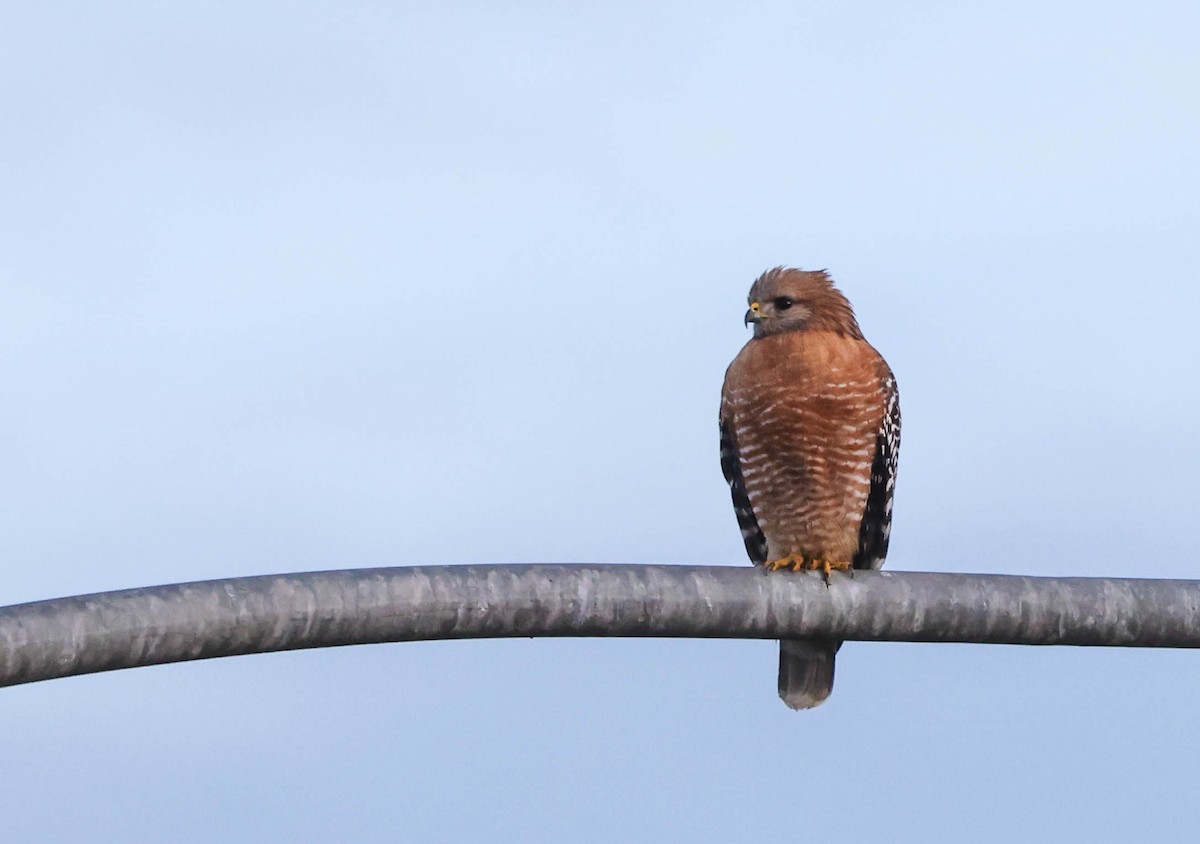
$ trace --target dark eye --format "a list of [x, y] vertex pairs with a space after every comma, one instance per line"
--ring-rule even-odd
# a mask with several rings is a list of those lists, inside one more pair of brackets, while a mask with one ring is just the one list
[[774, 300], [775, 309], [778, 311], [784, 311], [790, 309], [794, 304], [793, 300], [787, 297], [779, 297]]

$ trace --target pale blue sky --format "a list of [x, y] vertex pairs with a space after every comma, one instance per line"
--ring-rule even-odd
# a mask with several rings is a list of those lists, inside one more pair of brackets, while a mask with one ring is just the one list
[[[475, 562], [745, 563], [716, 454], [716, 405], [724, 368], [744, 341], [744, 294], [756, 274], [774, 264], [830, 268], [899, 378], [906, 422], [890, 568], [1200, 578], [1197, 551], [1200, 120], [1200, 14], [1192, 3], [762, 3], [740, 4], [156, 3], [5, 4], [0, 9], [0, 360], [2, 604], [155, 583], [321, 568]], [[791, 713], [774, 697], [775, 645], [768, 642], [528, 640], [344, 648], [143, 669], [0, 690], [0, 816], [11, 840], [582, 841], [1193, 839], [1200, 656], [1183, 652], [848, 644], [833, 698], [815, 713]]]

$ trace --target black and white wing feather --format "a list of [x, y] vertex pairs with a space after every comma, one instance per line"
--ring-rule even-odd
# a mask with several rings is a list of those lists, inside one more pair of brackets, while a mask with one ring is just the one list
[[885, 380], [886, 408], [881, 429], [877, 435], [876, 449], [871, 470], [871, 482], [859, 536], [859, 549], [852, 562], [855, 569], [879, 569], [887, 556], [892, 517], [893, 499], [900, 444], [901, 420], [897, 384], [889, 371]]

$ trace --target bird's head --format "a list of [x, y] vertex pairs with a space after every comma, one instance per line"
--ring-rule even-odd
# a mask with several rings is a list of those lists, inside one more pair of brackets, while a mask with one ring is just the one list
[[749, 308], [745, 316], [746, 325], [753, 324], [755, 338], [793, 331], [829, 331], [857, 338], [862, 336], [849, 302], [835, 286], [825, 271], [807, 271], [791, 268], [777, 267], [762, 274], [753, 284], [748, 297]]

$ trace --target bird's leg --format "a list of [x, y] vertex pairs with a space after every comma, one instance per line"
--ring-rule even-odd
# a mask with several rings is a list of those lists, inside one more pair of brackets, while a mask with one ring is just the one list
[[807, 562], [802, 554], [791, 554], [778, 560], [768, 561], [763, 565], [770, 571], [776, 571], [788, 569], [795, 571], [803, 571], [807, 566]]

